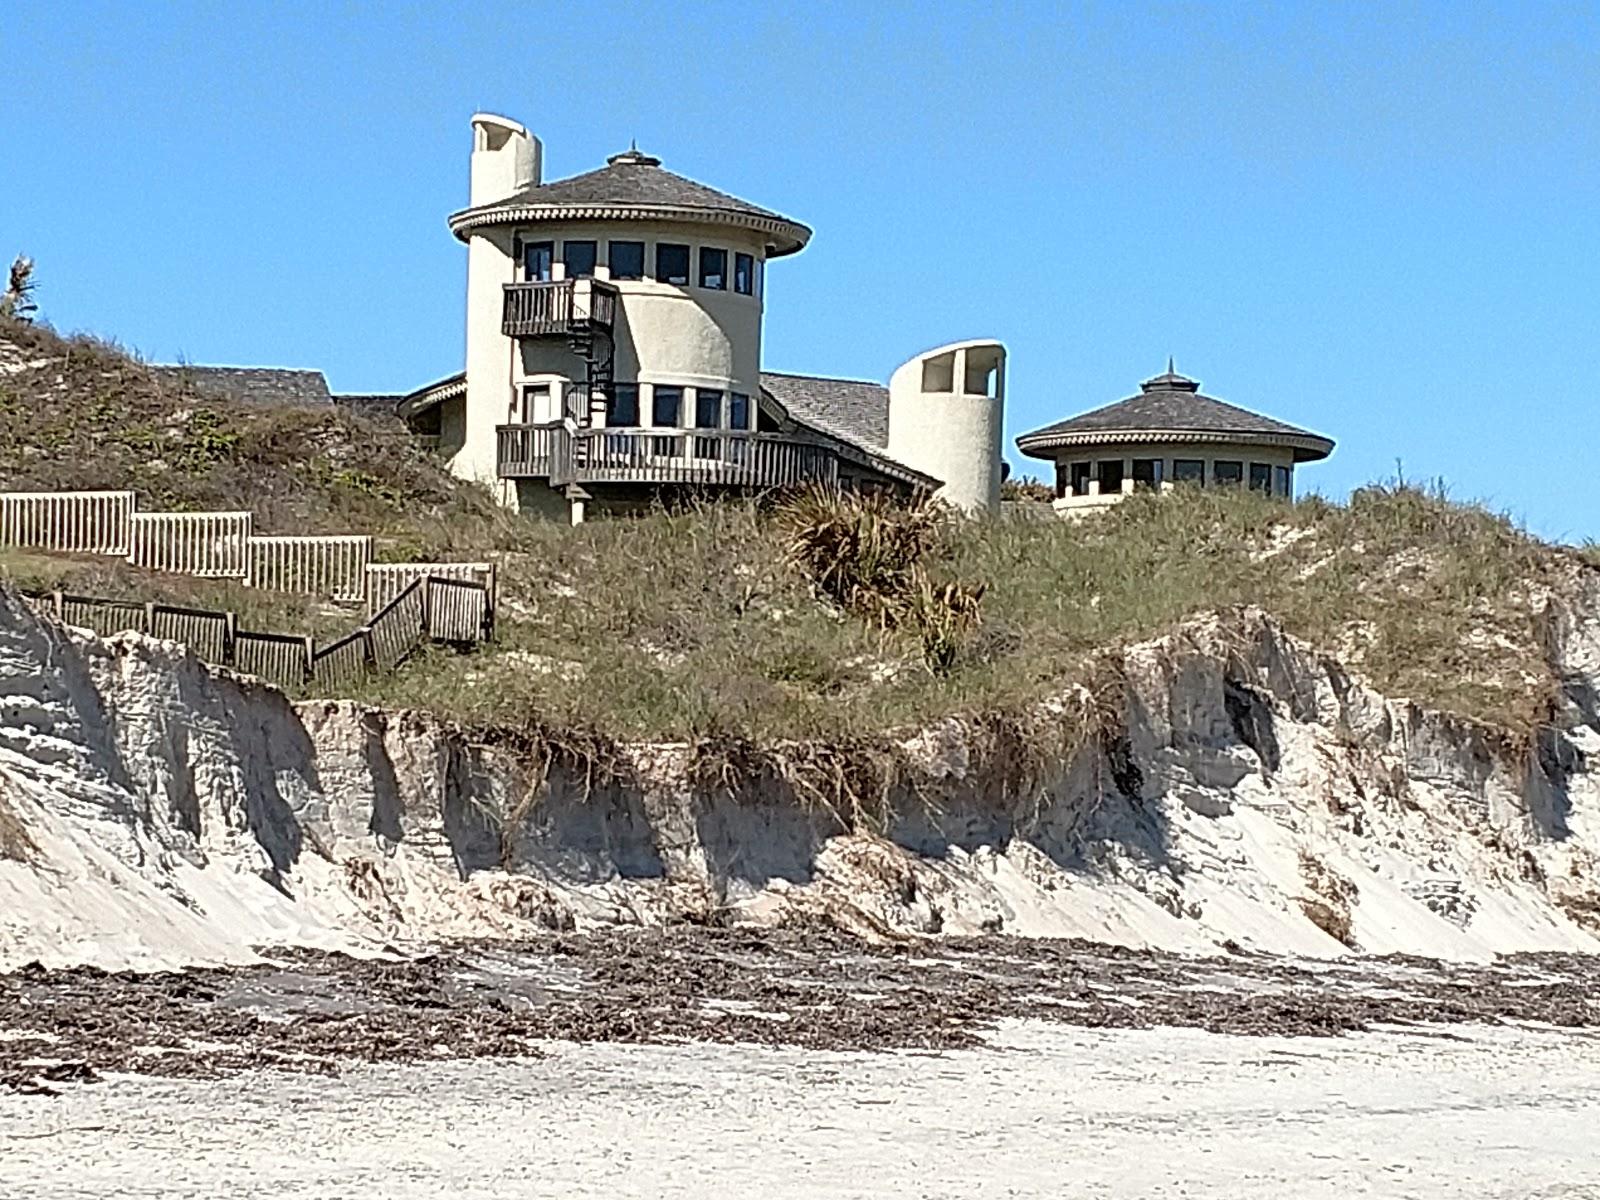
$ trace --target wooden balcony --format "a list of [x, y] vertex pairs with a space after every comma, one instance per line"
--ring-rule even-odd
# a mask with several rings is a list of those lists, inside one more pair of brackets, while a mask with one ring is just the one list
[[499, 427], [498, 474], [503, 478], [547, 478], [552, 486], [592, 483], [629, 483], [761, 490], [807, 483], [837, 483], [839, 461], [831, 448], [775, 435], [723, 430], [656, 430], [570, 429], [557, 425]]
[[586, 334], [598, 329], [609, 331], [615, 325], [618, 291], [610, 283], [584, 277], [576, 280], [504, 284], [502, 330], [508, 336], [570, 336]]

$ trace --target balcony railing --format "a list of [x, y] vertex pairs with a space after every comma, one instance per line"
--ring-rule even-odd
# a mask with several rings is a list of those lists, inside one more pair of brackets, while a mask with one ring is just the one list
[[830, 448], [773, 435], [721, 430], [659, 430], [569, 429], [558, 425], [504, 426], [499, 428], [499, 475], [503, 478], [548, 478], [553, 487], [573, 483], [638, 483], [762, 489], [809, 483], [836, 483], [838, 478], [838, 458]]
[[504, 284], [502, 329], [507, 336], [570, 335], [589, 331], [595, 328], [611, 329], [615, 323], [618, 292], [614, 286], [601, 280], [585, 278], [572, 280]]
[[568, 428], [560, 423], [533, 425], [506, 425], [497, 427], [497, 473], [500, 478], [550, 478], [553, 484], [570, 482], [570, 460], [571, 434]]

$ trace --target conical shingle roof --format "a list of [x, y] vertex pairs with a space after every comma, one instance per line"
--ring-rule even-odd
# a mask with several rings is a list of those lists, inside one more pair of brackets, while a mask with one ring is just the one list
[[1020, 451], [1035, 457], [1053, 459], [1057, 448], [1134, 441], [1185, 443], [1220, 442], [1285, 446], [1293, 450], [1297, 463], [1327, 458], [1335, 445], [1331, 439], [1199, 393], [1199, 383], [1176, 372], [1169, 360], [1167, 372], [1144, 381], [1139, 394], [1022, 435], [1016, 440]]
[[450, 217], [451, 230], [464, 239], [473, 228], [501, 224], [525, 224], [542, 220], [600, 219], [666, 219], [732, 225], [767, 235], [770, 257], [796, 252], [809, 240], [811, 229], [787, 217], [662, 168], [659, 159], [632, 149], [610, 157], [603, 168], [529, 188], [502, 200], [459, 212]]

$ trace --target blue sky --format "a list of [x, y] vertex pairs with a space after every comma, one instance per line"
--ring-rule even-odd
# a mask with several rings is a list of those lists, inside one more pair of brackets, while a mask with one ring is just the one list
[[544, 140], [547, 179], [589, 170], [634, 138], [672, 169], [799, 218], [817, 230], [810, 248], [770, 270], [765, 356], [769, 368], [879, 378], [912, 353], [953, 338], [998, 335], [1011, 348], [1009, 435], [1130, 394], [1171, 355], [1212, 394], [1336, 436], [1340, 449], [1300, 481], [1332, 495], [1403, 468], [1514, 512], [1550, 538], [1600, 538], [1600, 416], [1591, 379], [1600, 359], [1600, 7], [1595, 5], [530, 4], [94, 4], [0, 5], [6, 100], [0, 107], [0, 257], [24, 251], [37, 258], [42, 312], [60, 327], [109, 334], [156, 360], [321, 367], [338, 391], [406, 390], [461, 366], [465, 254], [443, 223], [465, 201], [469, 114], [483, 107], [524, 121]]

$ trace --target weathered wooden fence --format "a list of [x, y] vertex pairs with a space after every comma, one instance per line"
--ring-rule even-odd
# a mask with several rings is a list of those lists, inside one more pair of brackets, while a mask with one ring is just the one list
[[300, 536], [257, 536], [249, 538], [249, 585], [263, 589], [323, 596], [339, 601], [360, 602], [366, 598], [366, 572], [372, 556], [373, 538], [364, 535]]
[[355, 631], [319, 647], [311, 636], [242, 630], [233, 613], [56, 593], [30, 596], [33, 602], [67, 624], [86, 627], [103, 636], [130, 630], [185, 644], [207, 662], [230, 667], [286, 685], [316, 684], [334, 686], [354, 681], [373, 671], [392, 671], [428, 640], [460, 645], [489, 637], [488, 585], [476, 581], [423, 576], [412, 581]]
[[131, 543], [129, 562], [148, 569], [201, 577], [246, 579], [249, 573], [252, 514], [248, 512], [210, 513], [134, 513], [130, 515]]
[[130, 491], [87, 491], [58, 493], [0, 492], [0, 545], [75, 553], [124, 556], [130, 553], [130, 517], [136, 505], [135, 494]]
[[135, 565], [158, 571], [213, 578], [238, 579], [262, 589], [309, 594], [350, 603], [365, 602], [368, 616], [376, 615], [415, 580], [431, 578], [475, 583], [481, 588], [448, 590], [440, 595], [442, 618], [458, 633], [442, 640], [467, 641], [475, 604], [485, 609], [475, 624], [485, 637], [492, 626], [495, 597], [495, 573], [492, 563], [372, 563], [373, 539], [365, 535], [256, 535], [250, 512], [139, 513], [133, 491], [42, 493], [0, 492], [0, 546], [124, 557]]

